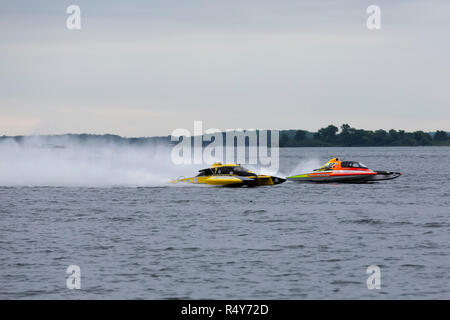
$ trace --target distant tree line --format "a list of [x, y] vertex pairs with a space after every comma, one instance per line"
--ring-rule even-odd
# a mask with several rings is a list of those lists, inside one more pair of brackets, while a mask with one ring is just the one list
[[356, 129], [347, 124], [343, 124], [340, 129], [334, 125], [330, 125], [315, 132], [311, 132], [304, 130], [284, 130], [280, 132], [280, 147], [298, 147], [321, 146], [424, 146], [441, 145], [450, 146], [450, 137], [446, 131], [439, 130], [433, 133], [427, 133], [423, 131], [407, 132], [403, 130], [396, 130], [392, 129], [388, 131], [380, 129], [375, 131], [360, 129]]
[[[340, 129], [334, 125], [330, 125], [315, 132], [311, 132], [304, 130], [281, 130], [279, 142], [280, 147], [305, 147], [328, 146], [450, 146], [450, 136], [447, 131], [440, 130], [429, 133], [422, 131], [408, 132], [393, 129], [386, 131], [381, 129], [373, 131], [353, 128], [347, 124], [343, 124]], [[103, 135], [89, 134], [65, 134], [61, 135], [52, 135], [38, 136], [45, 139], [38, 141], [46, 147], [62, 147], [67, 143], [111, 143], [117, 145], [153, 146], [160, 145], [175, 145], [179, 141], [171, 141], [170, 136], [148, 137], [127, 138], [116, 135], [107, 134]], [[18, 143], [24, 143], [29, 136], [0, 136], [0, 142], [8, 140], [12, 140]], [[226, 134], [224, 131], [222, 134], [225, 142]], [[210, 140], [202, 142], [208, 146]], [[245, 144], [248, 145], [248, 139]]]

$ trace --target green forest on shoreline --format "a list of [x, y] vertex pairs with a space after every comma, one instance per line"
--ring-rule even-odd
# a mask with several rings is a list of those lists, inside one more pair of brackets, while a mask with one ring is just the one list
[[347, 124], [343, 124], [340, 128], [334, 125], [330, 125], [320, 129], [316, 132], [311, 132], [304, 130], [284, 130], [280, 131], [280, 147], [308, 147], [331, 146], [450, 146], [450, 136], [446, 131], [440, 130], [430, 133], [422, 131], [406, 132], [403, 130], [396, 130], [392, 129], [388, 131], [380, 129], [375, 131], [360, 129], [356, 129]]
[[[433, 132], [416, 131], [412, 132], [406, 132], [403, 130], [396, 130], [392, 129], [388, 131], [380, 129], [375, 131], [360, 129], [356, 129], [344, 123], [340, 128], [332, 125], [322, 128], [315, 132], [298, 129], [286, 130], [280, 130], [279, 135], [279, 147], [328, 147], [332, 146], [339, 147], [376, 146], [450, 146], [450, 136], [448, 132], [441, 130]], [[0, 142], [8, 140], [12, 140], [20, 144], [33, 137], [41, 137], [45, 138], [46, 144], [53, 144], [57, 146], [69, 141], [78, 143], [99, 142], [113, 143], [120, 145], [128, 144], [133, 145], [158, 145], [163, 144], [170, 145], [174, 145], [178, 143], [177, 141], [171, 141], [171, 136], [141, 137], [129, 138], [111, 134], [63, 134], [61, 135], [19, 136], [0, 136]], [[226, 133], [222, 132], [224, 142], [226, 139]], [[203, 144], [209, 144], [209, 142], [204, 141]]]

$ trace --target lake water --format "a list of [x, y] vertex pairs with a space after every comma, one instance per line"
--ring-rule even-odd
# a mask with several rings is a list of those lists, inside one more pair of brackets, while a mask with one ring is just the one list
[[[53, 179], [52, 186], [24, 186], [31, 183], [23, 176], [14, 187], [5, 167], [0, 176], [0, 299], [57, 299], [135, 299], [197, 298], [231, 299], [450, 299], [450, 147], [418, 147], [366, 148], [311, 148], [281, 149], [280, 176], [297, 173], [323, 163], [335, 155], [343, 159], [360, 161], [372, 169], [398, 171], [404, 173], [398, 179], [370, 184], [306, 184], [287, 182], [277, 186], [256, 188], [178, 187], [166, 185], [133, 187], [117, 185], [113, 187], [81, 186], [57, 186]], [[81, 269], [81, 290], [66, 289], [66, 267], [77, 264]], [[381, 289], [368, 290], [366, 268], [370, 265], [378, 265], [381, 271]], [[33, 178], [31, 185], [38, 185], [42, 176]], [[61, 170], [61, 165], [55, 165], [54, 170]]]

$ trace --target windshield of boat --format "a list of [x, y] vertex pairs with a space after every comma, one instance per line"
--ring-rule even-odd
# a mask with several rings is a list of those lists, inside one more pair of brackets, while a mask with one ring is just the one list
[[367, 169], [369, 168], [365, 165], [361, 163], [359, 163], [360, 168], [364, 168]]
[[223, 175], [234, 174], [234, 167], [219, 167], [218, 169], [217, 167], [216, 174]]
[[249, 171], [249, 170], [241, 166], [238, 166], [233, 168], [234, 169], [234, 173], [240, 176], [253, 176], [256, 174]]
[[366, 169], [368, 168], [364, 165], [358, 162], [352, 161], [342, 161], [341, 166], [344, 168], [361, 168]]
[[204, 170], [200, 170], [200, 172], [197, 176], [197, 177], [204, 176], [209, 176], [213, 174], [212, 170], [210, 169], [202, 169]]

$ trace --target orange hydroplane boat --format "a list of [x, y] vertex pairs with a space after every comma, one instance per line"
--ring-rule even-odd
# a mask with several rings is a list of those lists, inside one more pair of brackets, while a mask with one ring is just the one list
[[400, 176], [402, 174], [397, 172], [378, 171], [374, 171], [359, 162], [353, 161], [341, 161], [337, 158], [333, 158], [320, 168], [314, 170], [313, 172], [286, 177], [288, 180], [293, 181], [316, 182], [351, 182], [356, 183], [377, 181], [394, 179]]

